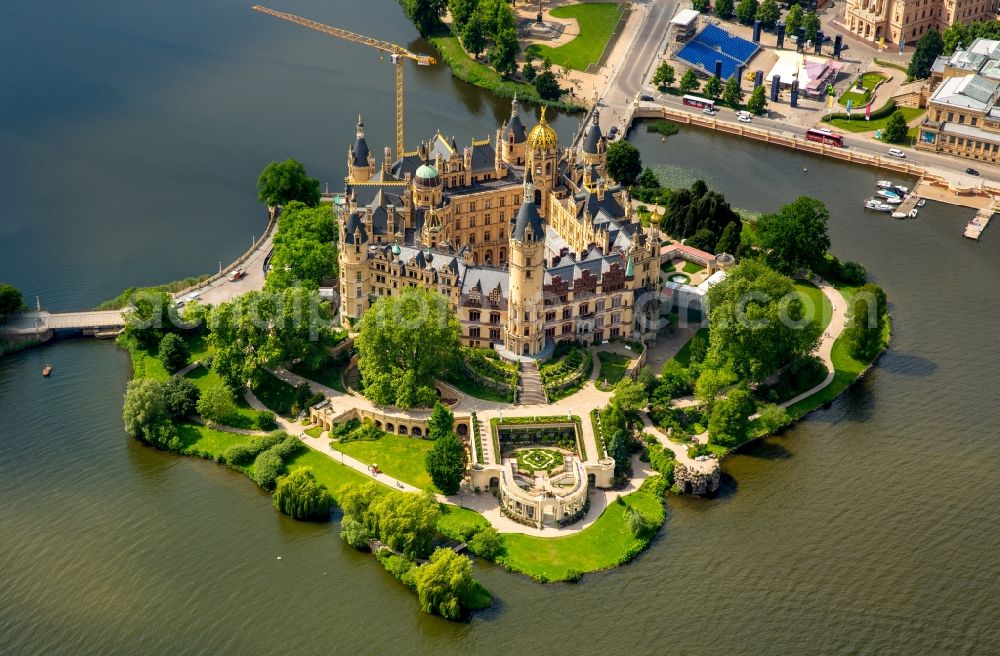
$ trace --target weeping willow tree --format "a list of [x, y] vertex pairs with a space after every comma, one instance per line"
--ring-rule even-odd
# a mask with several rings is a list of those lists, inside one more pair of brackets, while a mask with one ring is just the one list
[[315, 478], [311, 468], [304, 467], [296, 469], [288, 475], [279, 478], [273, 497], [273, 506], [279, 511], [296, 519], [306, 519], [324, 517], [328, 514], [332, 499], [326, 486], [318, 482]]

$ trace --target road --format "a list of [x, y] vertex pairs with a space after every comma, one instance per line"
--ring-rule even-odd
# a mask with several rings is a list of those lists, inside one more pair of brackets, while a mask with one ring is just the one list
[[[264, 283], [266, 263], [273, 246], [273, 229], [257, 246], [249, 257], [238, 266], [246, 272], [240, 280], [230, 282], [227, 274], [198, 286], [195, 290], [201, 303], [217, 305], [252, 290], [263, 290]], [[193, 292], [189, 291], [174, 296], [179, 300], [183, 300]]]

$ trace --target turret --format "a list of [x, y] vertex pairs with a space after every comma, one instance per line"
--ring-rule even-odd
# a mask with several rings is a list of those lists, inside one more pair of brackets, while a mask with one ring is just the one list
[[592, 119], [591, 123], [586, 130], [581, 148], [583, 161], [587, 164], [596, 166], [603, 171], [606, 161], [606, 154], [607, 144], [606, 139], [602, 133], [599, 122], [600, 118], [600, 112], [595, 108], [592, 113]]
[[527, 137], [524, 126], [520, 119], [516, 93], [511, 105], [511, 115], [507, 124], [498, 137], [498, 144], [501, 149], [501, 156], [504, 162], [518, 166], [524, 166]]
[[353, 145], [348, 150], [348, 183], [369, 181], [374, 177], [375, 159], [366, 142], [365, 137], [364, 124], [359, 114], [356, 130], [356, 139]]
[[351, 319], [359, 319], [367, 307], [367, 300], [370, 289], [370, 278], [367, 257], [369, 234], [365, 219], [365, 214], [361, 211], [356, 210], [351, 212], [346, 220], [340, 224], [340, 242], [341, 246], [338, 250], [338, 259], [340, 271], [340, 287], [341, 317], [345, 324]]
[[541, 200], [538, 209], [539, 214], [543, 217], [547, 216], [547, 209], [550, 192], [554, 188], [557, 175], [559, 150], [557, 133], [548, 124], [545, 118], [546, 109], [543, 105], [538, 123], [529, 133], [526, 144], [526, 167], [531, 169], [534, 182]]
[[534, 356], [542, 350], [544, 345], [543, 305], [544, 259], [544, 225], [534, 201], [535, 191], [531, 171], [527, 170], [525, 177], [523, 200], [518, 212], [512, 222], [509, 244], [509, 303], [506, 348], [519, 355]]

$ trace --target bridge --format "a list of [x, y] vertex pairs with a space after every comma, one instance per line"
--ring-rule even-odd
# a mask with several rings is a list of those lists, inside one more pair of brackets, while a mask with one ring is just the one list
[[123, 310], [110, 310], [108, 311], [92, 311], [57, 313], [42, 311], [27, 312], [10, 317], [5, 325], [0, 326], [0, 337], [15, 337], [48, 339], [53, 331], [68, 330], [80, 330], [87, 334], [96, 334], [116, 332], [124, 327]]

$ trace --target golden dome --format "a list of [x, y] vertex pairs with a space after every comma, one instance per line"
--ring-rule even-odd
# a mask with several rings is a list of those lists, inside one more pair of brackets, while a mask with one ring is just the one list
[[558, 136], [554, 129], [549, 126], [545, 118], [545, 113], [546, 107], [542, 106], [541, 113], [538, 124], [531, 129], [527, 138], [527, 147], [531, 149], [546, 149], [558, 147]]

